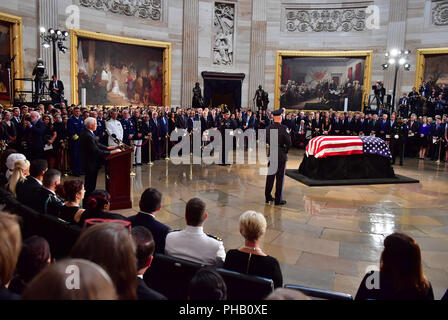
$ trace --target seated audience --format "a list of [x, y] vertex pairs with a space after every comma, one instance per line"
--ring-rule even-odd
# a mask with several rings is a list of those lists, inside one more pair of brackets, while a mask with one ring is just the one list
[[82, 214], [85, 210], [81, 208], [81, 202], [84, 198], [85, 192], [84, 183], [80, 180], [69, 180], [58, 186], [57, 191], [58, 195], [65, 200], [64, 206], [60, 209], [60, 218], [68, 222], [73, 223], [78, 223]]
[[[110, 277], [102, 267], [90, 261], [79, 259], [69, 259], [61, 261], [46, 268], [29, 283], [22, 296], [22, 300], [116, 300], [117, 296], [114, 284]], [[79, 275], [78, 279], [74, 278]]]
[[13, 276], [19, 256], [22, 244], [20, 227], [16, 216], [0, 212], [0, 289], [0, 300], [17, 300], [21, 297], [7, 289]]
[[394, 233], [385, 238], [384, 243], [384, 249], [381, 255], [380, 266], [380, 272], [373, 271], [365, 275], [356, 294], [355, 300], [433, 300], [434, 296], [431, 284], [426, 278], [423, 273], [420, 248], [414, 239], [402, 233]]
[[137, 297], [137, 260], [136, 258], [134, 244], [128, 229], [124, 228], [122, 224], [109, 222], [94, 225], [88, 228], [83, 231], [73, 247], [70, 255], [72, 258], [85, 259], [93, 262], [104, 268], [111, 278], [117, 291], [118, 298], [121, 300], [135, 300]]
[[154, 238], [155, 242], [155, 253], [164, 253], [166, 237], [170, 230], [170, 228], [164, 224], [156, 220], [155, 215], [161, 210], [162, 195], [159, 191], [153, 188], [148, 188], [142, 193], [139, 204], [140, 208], [140, 212], [136, 215], [128, 218], [132, 225], [132, 227], [141, 226], [148, 228], [151, 232]]
[[30, 174], [23, 183], [19, 183], [16, 188], [17, 200], [27, 206], [31, 207], [31, 203], [34, 199], [30, 195], [34, 194], [42, 185], [43, 177], [45, 173], [48, 169], [48, 164], [46, 160], [40, 159], [36, 159], [31, 161], [30, 166]]
[[189, 285], [188, 296], [188, 300], [213, 301], [227, 300], [227, 287], [223, 279], [220, 274], [213, 270], [209, 268], [203, 268], [199, 269], [191, 280]]
[[138, 283], [137, 290], [137, 294], [138, 300], [166, 300], [167, 298], [158, 292], [148, 287], [144, 281], [143, 276], [150, 266], [152, 262], [155, 248], [155, 243], [152, 235], [150, 231], [146, 228], [142, 226], [133, 227], [131, 232], [135, 245], [136, 249], [137, 267], [137, 279]]
[[181, 231], [175, 231], [168, 234], [166, 239], [165, 252], [168, 255], [207, 265], [217, 266], [221, 266], [226, 257], [224, 246], [221, 240], [206, 234], [203, 230], [204, 223], [208, 216], [205, 203], [201, 200], [197, 198], [193, 198], [187, 202], [185, 216], [187, 227]]
[[7, 190], [14, 194], [15, 197], [17, 197], [17, 185], [23, 183], [26, 179], [29, 174], [30, 164], [29, 160], [23, 159], [25, 160], [16, 160], [14, 164], [14, 167], [13, 172], [9, 179], [8, 183], [6, 186]]
[[24, 240], [16, 268], [16, 273], [9, 287], [11, 291], [21, 295], [29, 282], [40, 272], [51, 263], [51, 256], [49, 244], [46, 239], [38, 236], [32, 236]]
[[240, 226], [240, 232], [245, 240], [245, 244], [241, 248], [228, 251], [224, 265], [224, 268], [230, 270], [238, 272], [262, 277], [272, 279], [275, 287], [282, 287], [283, 283], [282, 275], [279, 263], [275, 258], [265, 254], [260, 247], [261, 239], [265, 233], [267, 224], [263, 215], [254, 211], [247, 211], [241, 215], [239, 220]]
[[59, 216], [59, 214], [64, 204], [60, 198], [56, 194], [56, 189], [60, 183], [61, 176], [61, 172], [55, 169], [51, 169], [45, 172], [42, 183], [42, 187], [36, 190], [34, 194], [32, 195], [34, 198], [32, 202], [31, 207], [38, 212], [42, 214], [47, 214], [55, 216]]
[[83, 227], [86, 220], [91, 219], [97, 219], [120, 220], [127, 220], [125, 217], [119, 214], [110, 213], [110, 195], [107, 191], [101, 190], [94, 190], [88, 198], [86, 202], [87, 209], [75, 217], [74, 220], [80, 222], [77, 222], [79, 226]]

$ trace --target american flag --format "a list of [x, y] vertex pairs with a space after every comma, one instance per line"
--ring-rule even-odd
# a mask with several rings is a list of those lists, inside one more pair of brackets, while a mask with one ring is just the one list
[[358, 154], [376, 154], [385, 157], [391, 158], [391, 153], [385, 141], [377, 137], [365, 136], [366, 137], [348, 136], [321, 136], [311, 139], [307, 147], [306, 152], [307, 156], [313, 156], [316, 158], [323, 158], [331, 156], [349, 155]]

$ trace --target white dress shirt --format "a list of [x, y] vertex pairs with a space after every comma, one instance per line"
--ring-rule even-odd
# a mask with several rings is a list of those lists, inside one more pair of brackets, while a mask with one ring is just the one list
[[117, 145], [112, 137], [113, 134], [115, 134], [117, 138], [121, 141], [123, 140], [123, 128], [120, 121], [112, 119], [111, 119], [106, 122], [106, 128], [109, 134], [108, 143], [109, 146], [117, 146]]
[[165, 250], [165, 254], [194, 262], [212, 266], [221, 267], [223, 264], [226, 255], [223, 242], [208, 235], [203, 231], [203, 227], [195, 227], [187, 225], [185, 229], [181, 231], [174, 231], [168, 234], [166, 238]]

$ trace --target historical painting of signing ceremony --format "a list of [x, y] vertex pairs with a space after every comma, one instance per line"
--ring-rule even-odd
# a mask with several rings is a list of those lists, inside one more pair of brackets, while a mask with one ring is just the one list
[[[112, 300], [101, 312], [124, 308], [117, 300], [146, 301], [124, 309], [160, 312], [168, 319], [229, 318], [279, 319], [324, 311], [363, 314], [376, 310], [379, 317], [395, 312], [425, 312], [424, 317], [444, 304], [419, 305], [414, 301], [448, 301], [448, 0], [333, 0], [329, 1], [245, 0], [9, 0], [0, 2], [0, 300]], [[21, 301], [3, 305], [19, 317]], [[331, 308], [316, 308], [315, 300], [333, 301]], [[386, 311], [378, 301], [392, 301]], [[272, 300], [295, 300], [291, 304]]]

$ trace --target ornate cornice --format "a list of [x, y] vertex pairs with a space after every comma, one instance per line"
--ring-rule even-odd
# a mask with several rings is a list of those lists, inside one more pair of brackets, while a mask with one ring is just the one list
[[448, 1], [434, 1], [433, 3], [432, 12], [432, 16], [433, 24], [437, 26], [448, 26]]
[[79, 0], [80, 5], [86, 7], [93, 8], [104, 11], [129, 16], [133, 16], [145, 19], [156, 21], [162, 21], [162, 0]]

